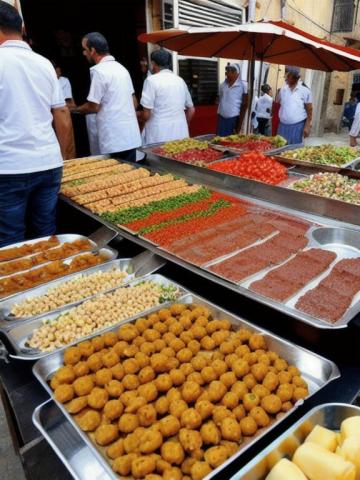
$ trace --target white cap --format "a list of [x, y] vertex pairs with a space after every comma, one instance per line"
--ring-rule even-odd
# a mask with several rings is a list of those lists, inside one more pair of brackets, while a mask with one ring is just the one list
[[237, 63], [232, 63], [228, 62], [225, 68], [226, 69], [231, 69], [236, 70], [239, 75], [240, 73], [240, 65]]

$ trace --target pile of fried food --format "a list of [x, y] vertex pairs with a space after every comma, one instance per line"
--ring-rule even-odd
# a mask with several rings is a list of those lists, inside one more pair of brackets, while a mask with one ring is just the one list
[[308, 388], [297, 367], [289, 364], [275, 352], [268, 350], [265, 338], [244, 328], [234, 331], [229, 319], [213, 317], [207, 307], [175, 303], [148, 316], [122, 326], [116, 331], [109, 332], [64, 351], [64, 364], [52, 377], [50, 382], [56, 400], [64, 404], [82, 430], [86, 432], [104, 454], [117, 474], [150, 480], [171, 479], [200, 480], [228, 459], [240, 448], [240, 444], [260, 429], [268, 426], [278, 415], [291, 409], [296, 402], [308, 395]]

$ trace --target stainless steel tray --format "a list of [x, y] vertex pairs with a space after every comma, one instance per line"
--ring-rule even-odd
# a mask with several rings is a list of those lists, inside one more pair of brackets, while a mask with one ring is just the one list
[[[73, 307], [64, 307], [55, 313], [39, 316], [23, 322], [13, 325], [6, 329], [2, 329], [2, 331], [14, 350], [15, 354], [10, 354], [10, 357], [23, 360], [37, 360], [52, 354], [53, 352], [42, 352], [26, 346], [26, 341], [35, 329], [40, 327], [45, 320], [55, 320], [59, 315], [70, 311]], [[167, 286], [174, 286], [178, 288], [179, 292], [179, 299], [188, 292], [182, 286], [174, 282], [159, 274], [150, 274], [131, 280], [125, 285], [118, 286], [106, 292], [109, 293], [121, 288], [125, 288], [129, 286], [133, 286], [145, 281], [150, 281]], [[113, 326], [102, 328], [67, 345], [54, 351], [55, 352], [63, 350], [86, 339], [114, 329], [114, 324]], [[129, 319], [122, 320], [115, 324], [115, 328], [122, 324], [127, 322], [139, 316], [146, 315], [159, 309], [159, 304], [148, 309]], [[103, 294], [103, 293], [92, 296], [91, 298], [95, 298]], [[166, 301], [162, 306], [168, 304]]]
[[32, 416], [33, 423], [53, 449], [75, 480], [109, 480], [112, 478], [106, 471], [102, 465], [86, 444], [78, 434], [76, 430], [64, 416], [54, 402], [48, 400], [36, 408]]
[[296, 449], [305, 439], [315, 425], [319, 425], [334, 431], [338, 431], [342, 421], [351, 416], [360, 416], [360, 408], [352, 405], [337, 403], [327, 403], [316, 407], [309, 412], [282, 434], [279, 438], [274, 441], [236, 474], [231, 477], [231, 480], [264, 480], [269, 473], [274, 464], [283, 457], [292, 457]]
[[124, 280], [124, 284], [130, 281], [137, 276], [141, 276], [153, 273], [163, 266], [167, 262], [148, 251], [146, 251], [133, 258], [124, 258], [111, 261], [90, 268], [83, 271], [77, 272], [50, 282], [41, 286], [33, 288], [25, 293], [20, 293], [4, 301], [0, 301], [0, 329], [6, 329], [15, 324], [17, 325], [21, 322], [35, 317], [46, 316], [60, 310], [65, 307], [70, 308], [92, 297], [86, 297], [73, 303], [67, 304], [44, 313], [27, 317], [17, 317], [11, 314], [11, 310], [16, 304], [20, 303], [24, 300], [44, 295], [47, 291], [79, 276], [87, 276], [96, 272], [106, 272], [114, 269], [127, 272], [128, 276]]
[[[298, 299], [308, 291], [316, 287], [331, 271], [334, 266], [341, 260], [347, 258], [358, 258], [360, 255], [360, 234], [355, 231], [345, 229], [329, 227], [313, 227], [308, 230], [307, 235], [309, 239], [309, 243], [305, 250], [312, 248], [321, 248], [336, 253], [337, 257], [324, 272], [312, 280], [304, 287], [298, 291], [284, 302], [268, 299], [272, 302], [279, 304], [278, 310], [283, 306], [294, 311], [293, 316], [298, 315], [303, 320], [307, 319], [307, 323], [316, 322], [321, 322], [327, 325], [331, 323], [300, 311], [295, 308]], [[241, 288], [245, 288], [251, 291], [250, 286], [253, 282], [257, 281], [263, 278], [271, 271], [286, 263], [296, 255], [292, 255], [290, 258], [278, 265], [266, 268], [237, 283]], [[360, 292], [355, 295], [349, 308], [345, 313], [343, 317], [336, 322], [337, 327], [347, 325], [354, 316], [360, 312]], [[226, 259], [229, 259], [241, 251], [245, 251], [259, 242], [257, 242], [250, 246], [229, 254], [224, 258], [220, 258], [206, 264], [204, 268], [220, 263]]]
[[[105, 248], [95, 249], [91, 251], [79, 252], [78, 254], [63, 260], [62, 260], [64, 264], [70, 264], [73, 259], [78, 256], [89, 253], [98, 254], [104, 255], [107, 259], [103, 264], [109, 261], [116, 259], [118, 252], [110, 247], [103, 247]], [[1, 302], [2, 302], [20, 294], [26, 293], [38, 287], [34, 287], [29, 289], [28, 289], [5, 296], [0, 298]], [[82, 273], [94, 267], [90, 267], [82, 270], [76, 273], [82, 272]], [[73, 274], [68, 274], [58, 278], [67, 278]], [[36, 270], [36, 268], [41, 268], [46, 264], [43, 264], [30, 270]], [[44, 282], [45, 285], [51, 282]]]
[[[194, 303], [209, 308], [213, 316], [229, 319], [235, 330], [244, 327], [256, 333], [260, 333], [264, 335], [269, 349], [276, 352], [290, 363], [296, 365], [304, 378], [308, 382], [310, 395], [315, 393], [331, 381], [340, 376], [337, 366], [332, 362], [320, 356], [289, 342], [238, 317], [196, 295], [187, 294], [178, 302], [188, 304]], [[63, 365], [63, 351], [58, 351], [36, 362], [33, 368], [33, 373], [50, 395], [63, 414], [79, 434], [105, 468], [116, 478], [107, 461], [90, 439], [77, 425], [72, 417], [66, 410], [64, 406], [55, 400], [51, 389], [47, 383], [57, 369]], [[239, 450], [223, 464], [204, 478], [209, 479], [219, 472], [252, 445], [266, 433], [290, 414], [291, 411], [275, 420], [269, 428], [260, 430], [253, 438], [241, 444]], [[144, 314], [123, 322], [122, 324], [131, 322]], [[115, 330], [119, 327], [113, 327], [109, 330]], [[300, 400], [299, 405], [304, 402]]]

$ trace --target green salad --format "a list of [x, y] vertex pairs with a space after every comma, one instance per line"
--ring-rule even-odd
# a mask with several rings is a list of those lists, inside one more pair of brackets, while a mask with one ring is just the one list
[[286, 151], [280, 154], [283, 157], [322, 165], [343, 166], [359, 157], [360, 157], [360, 151], [358, 148], [346, 146], [336, 146], [326, 144], [328, 145], [314, 146], [307, 146], [300, 148]]

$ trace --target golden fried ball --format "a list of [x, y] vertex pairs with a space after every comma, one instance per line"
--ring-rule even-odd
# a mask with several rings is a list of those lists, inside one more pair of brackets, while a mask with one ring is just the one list
[[67, 349], [66, 349], [64, 353], [64, 357], [63, 360], [65, 365], [74, 365], [80, 361], [81, 357], [81, 352], [79, 348], [77, 347], [71, 347]]
[[75, 380], [76, 374], [75, 370], [76, 364], [74, 368], [70, 365], [68, 365], [60, 368], [55, 374], [55, 376], [58, 382], [58, 384], [70, 384]]
[[155, 408], [156, 412], [160, 415], [162, 415], [166, 414], [169, 410], [170, 403], [166, 397], [167, 396], [162, 396], [158, 398], [155, 403]]
[[155, 348], [153, 344], [149, 342], [144, 342], [140, 347], [140, 351], [146, 355], [148, 356], [153, 354], [154, 352], [155, 354]]
[[242, 358], [251, 366], [257, 363], [258, 361], [258, 357], [256, 353], [257, 352], [251, 352], [249, 353], [244, 355]]
[[119, 457], [114, 460], [112, 467], [115, 472], [122, 476], [127, 476], [130, 474], [133, 461], [137, 458], [137, 455], [133, 453], [129, 453], [131, 454], [124, 455]]
[[75, 398], [69, 402], [66, 406], [67, 411], [72, 414], [76, 414], [80, 412], [82, 410], [88, 405], [87, 396], [82, 396], [84, 397], [79, 397]]
[[125, 453], [135, 453], [139, 452], [139, 447], [141, 442], [141, 438], [144, 433], [147, 430], [141, 427], [137, 427], [134, 432], [127, 435], [124, 439], [123, 445]]
[[125, 374], [122, 364], [118, 363], [120, 364], [114, 365], [116, 366], [111, 367], [111, 369], [114, 379], [121, 381]]
[[237, 379], [235, 375], [232, 371], [228, 371], [230, 372], [225, 372], [225, 373], [221, 375], [219, 380], [224, 384], [227, 389], [231, 388], [231, 386], [235, 384], [237, 380]]
[[253, 408], [259, 405], [260, 401], [260, 399], [256, 394], [252, 393], [246, 393], [242, 399], [243, 405], [246, 411], [250, 411]]
[[133, 358], [129, 358], [122, 362], [125, 374], [136, 374], [140, 369], [138, 362]]
[[173, 387], [167, 392], [166, 397], [170, 403], [176, 400], [180, 400], [182, 398], [180, 390], [174, 387]]
[[283, 412], [287, 412], [293, 408], [293, 405], [291, 401], [287, 401], [282, 404], [282, 408], [281, 411]]
[[246, 416], [246, 412], [244, 406], [242, 405], [238, 405], [237, 407], [233, 409], [233, 413], [238, 422], [239, 421]]
[[167, 372], [168, 370], [168, 357], [165, 355], [161, 353], [155, 353], [151, 358], [151, 366], [155, 372], [160, 373]]
[[289, 365], [288, 368], [288, 372], [293, 376], [300, 376], [301, 374], [299, 370], [296, 366], [292, 365]]
[[183, 331], [180, 335], [179, 339], [180, 338], [187, 346], [194, 338], [193, 335], [191, 331]]
[[220, 381], [215, 380], [210, 383], [208, 388], [209, 400], [216, 403], [216, 402], [220, 401], [227, 391], [227, 389], [225, 385]]
[[141, 384], [147, 383], [155, 379], [156, 375], [153, 368], [150, 366], [144, 366], [140, 371], [138, 375], [138, 378]]
[[164, 373], [157, 376], [157, 377], [154, 381], [156, 387], [159, 392], [166, 392], [172, 388], [173, 383], [171, 377], [168, 373]]
[[194, 324], [191, 328], [190, 330], [193, 335], [194, 339], [199, 340], [200, 340], [207, 335], [207, 332], [204, 326], [198, 325], [199, 324]]
[[90, 370], [88, 365], [85, 361], [81, 361], [74, 365], [73, 370], [75, 374], [76, 377], [80, 377], [88, 374]]
[[278, 413], [281, 409], [282, 403], [279, 397], [273, 394], [270, 394], [270, 395], [263, 397], [261, 401], [261, 406], [267, 413], [274, 414]]
[[185, 347], [186, 348], [182, 348], [179, 352], [178, 350], [176, 357], [180, 362], [181, 363], [185, 363], [190, 362], [193, 356], [193, 354], [191, 350], [189, 348]]
[[110, 347], [114, 346], [117, 342], [118, 341], [118, 337], [117, 333], [113, 332], [106, 332], [106, 333], [102, 335], [102, 336], [104, 343], [105, 346]]
[[296, 402], [307, 397], [309, 393], [307, 388], [301, 387], [296, 387], [294, 390], [292, 398], [293, 402]]
[[[134, 344], [127, 346], [124, 350], [124, 357], [128, 358], [129, 359], [133, 357], [138, 353], [139, 353], [139, 347]], [[141, 342], [141, 344], [143, 343], [145, 342]]]
[[94, 346], [91, 341], [83, 341], [77, 345], [81, 353], [81, 356], [87, 358], [94, 353], [95, 349]]
[[258, 355], [258, 363], [261, 363], [267, 366], [270, 366], [271, 362], [269, 355], [267, 353], [263, 353]]
[[258, 427], [265, 427], [269, 425], [270, 423], [270, 419], [268, 415], [263, 408], [258, 406], [259, 407], [254, 407], [250, 412], [250, 416], [254, 419]]
[[164, 354], [165, 355], [170, 358], [171, 358], [175, 357], [176, 353], [174, 349], [168, 346], [167, 346], [163, 348], [160, 353]]
[[208, 390], [207, 389], [203, 389], [203, 390], [200, 396], [199, 396], [197, 401], [203, 400], [210, 401], [209, 398]]
[[260, 334], [252, 334], [249, 339], [248, 342], [250, 349], [253, 351], [260, 349], [264, 349], [265, 350], [267, 348], [264, 336]]
[[211, 335], [211, 334], [220, 329], [219, 320], [216, 319], [214, 320], [209, 321], [207, 325], [206, 326], [207, 333]]
[[219, 446], [215, 446], [208, 449], [205, 453], [205, 459], [208, 464], [212, 466], [210, 467], [216, 468], [220, 465], [225, 462], [228, 457], [228, 451], [226, 447], [221, 445]]
[[196, 458], [192, 457], [186, 457], [184, 461], [181, 465], [181, 470], [183, 474], [191, 475], [190, 474], [192, 465], [197, 461]]
[[120, 438], [109, 446], [106, 451], [106, 453], [109, 458], [114, 460], [118, 457], [122, 456], [124, 453], [124, 442], [123, 438]]
[[214, 407], [212, 403], [207, 400], [201, 400], [196, 402], [195, 407], [195, 408], [199, 413], [202, 419], [203, 420], [207, 418], [212, 415]]
[[88, 403], [90, 407], [98, 410], [103, 408], [108, 400], [109, 396], [108, 392], [104, 389], [103, 388], [95, 387], [91, 392], [88, 397]]
[[94, 338], [91, 341], [91, 343], [94, 349], [94, 351], [99, 351], [103, 349], [104, 347], [104, 341], [102, 337], [99, 336]]
[[225, 356], [224, 360], [227, 365], [229, 369], [231, 369], [233, 364], [239, 360], [239, 357], [234, 353], [233, 353]]
[[263, 385], [271, 392], [277, 389], [279, 382], [278, 376], [274, 373], [272, 372], [268, 372], [265, 377], [263, 381]]
[[122, 381], [123, 385], [126, 390], [136, 390], [139, 386], [140, 383], [137, 376], [133, 374], [129, 374], [125, 375]]
[[161, 455], [163, 459], [171, 464], [175, 464], [180, 465], [184, 460], [185, 456], [184, 451], [180, 443], [171, 441], [169, 441], [162, 444], [161, 449]]
[[225, 361], [219, 359], [215, 359], [212, 363], [211, 366], [214, 370], [216, 373], [218, 377], [228, 371], [228, 367]]
[[53, 390], [55, 390], [60, 384], [60, 383], [57, 379], [55, 375], [51, 378], [50, 385]]
[[101, 422], [101, 416], [99, 412], [94, 410], [88, 410], [84, 413], [82, 413], [77, 417], [77, 421], [79, 425], [82, 430], [87, 432], [91, 432], [97, 429]]
[[280, 384], [276, 392], [276, 394], [280, 399], [282, 403], [289, 401], [292, 399], [294, 390], [294, 386], [288, 383], [282, 383], [284, 384]]
[[212, 418], [215, 423], [218, 427], [225, 418], [233, 416], [232, 412], [224, 406], [222, 405], [216, 405], [213, 410]]
[[179, 369], [183, 372], [185, 376], [187, 376], [194, 372], [194, 368], [191, 363], [187, 363], [189, 362], [185, 363], [184, 363], [179, 366]]
[[226, 355], [233, 353], [235, 350], [235, 346], [233, 342], [229, 341], [226, 341], [221, 344], [220, 344], [219, 348], [220, 352]]
[[256, 394], [261, 400], [264, 396], [266, 396], [270, 394], [270, 390], [264, 386], [260, 384], [256, 385], [252, 388], [252, 393]]
[[[197, 317], [194, 323], [194, 325], [198, 325], [204, 327], [206, 327], [209, 322], [206, 316], [201, 315]], [[194, 315], [194, 310], [193, 313], [192, 311], [193, 315]]]
[[222, 420], [222, 421], [220, 425], [221, 434], [223, 439], [236, 442], [239, 442], [241, 438], [241, 429], [240, 425], [236, 420], [236, 419], [231, 417], [227, 417]]
[[198, 411], [193, 408], [188, 408], [188, 409], [184, 411], [181, 415], [180, 420], [182, 427], [184, 427], [190, 429], [195, 429], [201, 426], [202, 420], [201, 416]]
[[148, 329], [144, 331], [142, 335], [145, 340], [149, 342], [153, 342], [158, 339], [160, 339], [161, 335], [159, 331], [154, 329]]
[[[212, 334], [211, 337], [215, 343], [216, 346], [220, 346], [222, 343], [226, 341], [229, 336], [229, 332], [224, 330], [220, 330], [222, 331], [217, 331]], [[220, 353], [222, 353], [221, 351]]]
[[98, 370], [103, 367], [102, 356], [100, 352], [92, 354], [89, 358], [88, 357], [87, 364], [88, 366], [92, 372], [96, 372]]
[[54, 394], [57, 401], [61, 403], [66, 403], [70, 401], [74, 398], [74, 389], [72, 385], [66, 384], [60, 384], [55, 390]]
[[138, 347], [138, 350], [140, 346], [144, 343], [145, 343], [145, 339], [141, 336], [137, 336], [139, 337], [136, 337], [133, 341], [132, 345]]
[[124, 388], [121, 382], [117, 380], [114, 379], [109, 382], [109, 383], [105, 385], [105, 388], [109, 394], [110, 397], [118, 398], [124, 392]]
[[143, 456], [134, 459], [131, 466], [131, 473], [134, 478], [144, 478], [155, 470], [156, 464], [155, 459], [150, 456]]
[[123, 405], [127, 407], [133, 403], [138, 396], [138, 392], [136, 391], [127, 391], [120, 395], [120, 400], [123, 404]]
[[96, 429], [95, 434], [95, 439], [97, 443], [101, 446], [105, 446], [108, 445], [113, 442], [117, 439], [119, 435], [117, 426], [112, 424], [103, 424], [105, 425], [101, 425]]
[[147, 427], [151, 425], [156, 422], [157, 418], [157, 412], [153, 405], [144, 405], [139, 408], [137, 412], [138, 417], [140, 425], [146, 427]]
[[307, 388], [307, 382], [300, 376], [293, 376], [292, 380], [292, 384], [296, 386], [296, 387], [300, 387]]
[[170, 306], [170, 311], [171, 315], [175, 315], [176, 316], [182, 314], [182, 312], [186, 309], [186, 305], [177, 303], [175, 303]]
[[140, 369], [141, 369], [150, 364], [150, 358], [142, 352], [140, 351], [135, 354], [135, 359]]
[[210, 383], [218, 378], [218, 376], [216, 372], [212, 366], [205, 366], [201, 371], [201, 375], [205, 383]]
[[288, 364], [287, 363], [284, 359], [279, 358], [275, 360], [273, 365], [274, 367], [277, 371], [278, 372], [285, 370], [288, 368]]
[[162, 432], [154, 429], [149, 429], [144, 431], [146, 432], [141, 434], [139, 448], [140, 452], [146, 454], [150, 454], [160, 448], [163, 442]]
[[257, 363], [251, 366], [251, 373], [253, 374], [255, 378], [258, 382], [262, 382], [267, 374], [268, 372], [268, 367], [263, 363]]
[[95, 381], [96, 385], [101, 387], [104, 386], [112, 380], [112, 373], [110, 369], [108, 368], [102, 368], [95, 373]]
[[183, 480], [183, 476], [181, 472], [180, 468], [176, 467], [171, 467], [170, 469], [166, 469], [163, 473], [162, 479], [165, 480]]
[[193, 381], [186, 381], [183, 385], [181, 393], [182, 393], [182, 397], [187, 403], [191, 403], [195, 402], [200, 395], [201, 393], [201, 388], [199, 384]]
[[221, 401], [221, 404], [230, 409], [231, 410], [232, 410], [238, 405], [239, 401], [239, 399], [237, 395], [233, 392], [227, 392], [224, 396]]
[[242, 358], [246, 355], [250, 353], [250, 349], [249, 349], [248, 345], [240, 345], [240, 346], [236, 348], [235, 352], [238, 357]]
[[158, 393], [156, 386], [153, 382], [148, 382], [138, 387], [138, 394], [143, 397], [149, 402], [156, 400]]
[[128, 343], [122, 340], [117, 342], [116, 343], [113, 347], [113, 351], [121, 358], [125, 356], [124, 352], [125, 350], [129, 345]]
[[246, 417], [240, 420], [240, 424], [241, 430], [243, 436], [252, 436], [256, 433], [258, 428], [256, 422], [253, 417], [249, 416], [246, 416]]
[[147, 319], [143, 317], [139, 317], [135, 322], [135, 325], [139, 333], [141, 334], [147, 329], [149, 324]]
[[210, 466], [207, 462], [201, 461], [197, 461], [192, 465], [191, 470], [191, 476], [192, 480], [201, 480], [209, 474], [212, 470]]
[[178, 321], [174, 321], [169, 327], [169, 332], [174, 333], [174, 335], [178, 336], [182, 333], [184, 329], [183, 325], [179, 322]]
[[146, 402], [145, 398], [141, 397], [142, 396], [138, 396], [129, 402], [125, 410], [126, 413], [136, 413], [141, 407], [145, 406], [147, 402]]
[[179, 360], [174, 356], [172, 357], [168, 357], [168, 371], [178, 368], [180, 364]]
[[198, 431], [184, 428], [182, 428], [179, 433], [179, 440], [182, 446], [185, 451], [191, 454], [192, 452], [201, 448], [203, 441], [201, 435]]
[[279, 383], [282, 384], [290, 384], [292, 380], [293, 375], [288, 371], [280, 371], [278, 375]]
[[126, 433], [130, 433], [134, 431], [138, 426], [139, 428], [139, 422], [138, 417], [134, 414], [128, 413], [124, 413], [120, 418], [118, 423], [118, 427], [121, 432]]
[[179, 386], [183, 384], [185, 382], [186, 378], [184, 374], [181, 370], [176, 368], [177, 369], [172, 369], [169, 373], [170, 376], [172, 381], [175, 386]]
[[105, 404], [103, 412], [106, 418], [107, 418], [112, 421], [120, 417], [124, 411], [124, 407], [121, 401], [119, 400], [110, 400]]
[[235, 393], [239, 399], [241, 399], [245, 396], [244, 395], [248, 393], [248, 388], [244, 382], [242, 381], [237, 381], [237, 382], [233, 384], [231, 388], [231, 392]]
[[75, 380], [73, 384], [73, 388], [77, 396], [82, 396], [87, 395], [91, 392], [94, 387], [94, 384], [92, 379], [91, 376], [87, 375], [86, 376], [80, 377]]
[[250, 390], [258, 383], [253, 375], [254, 374], [249, 373], [250, 374], [245, 375], [242, 380], [245, 383], [249, 390]]
[[165, 437], [167, 437], [175, 435], [179, 432], [180, 428], [180, 423], [178, 418], [172, 415], [168, 415], [168, 416], [162, 418], [159, 423], [159, 427], [161, 434]]
[[192, 382], [194, 382], [198, 384], [199, 385], [204, 385], [204, 380], [200, 372], [194, 372], [187, 376], [187, 381]]
[[[134, 324], [125, 324], [119, 328], [117, 334], [118, 334], [118, 338], [127, 342], [131, 342], [133, 340], [138, 336], [139, 332]], [[106, 344], [106, 340], [104, 338], [105, 342]]]
[[161, 322], [157, 322], [153, 325], [153, 329], [157, 331], [162, 335], [168, 331], [168, 328], [166, 324]]
[[188, 407], [187, 403], [184, 400], [180, 399], [176, 399], [178, 400], [168, 401], [170, 402], [169, 413], [175, 417], [180, 418], [184, 411], [186, 411]]
[[201, 426], [200, 433], [204, 444], [211, 445], [216, 445], [220, 443], [221, 437], [220, 432], [216, 425], [213, 421], [209, 421]]

